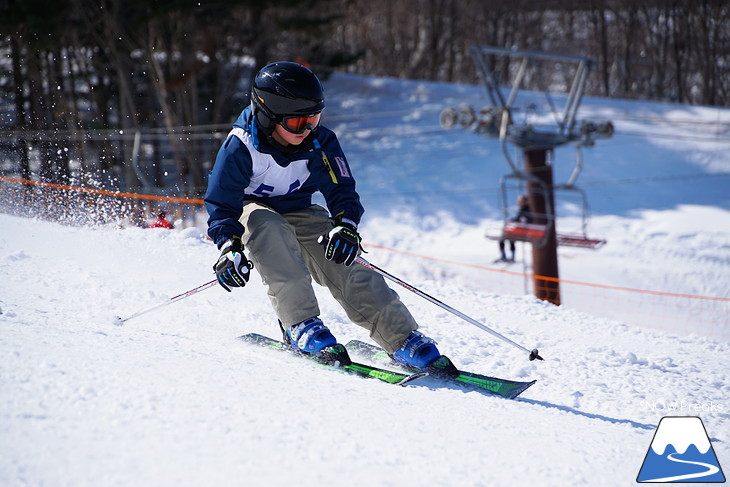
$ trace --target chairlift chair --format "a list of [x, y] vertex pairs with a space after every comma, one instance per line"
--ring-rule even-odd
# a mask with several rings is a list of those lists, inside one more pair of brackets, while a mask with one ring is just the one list
[[[494, 240], [506, 240], [527, 242], [541, 248], [546, 244], [554, 225], [554, 220], [552, 208], [549, 199], [547, 199], [548, 191], [543, 182], [536, 180], [532, 180], [523, 173], [519, 172], [503, 176], [500, 181], [500, 203], [504, 217], [501, 230], [498, 235], [490, 234], [486, 234], [487, 238]], [[530, 223], [514, 221], [511, 219], [510, 208], [508, 201], [507, 180], [514, 179], [540, 185], [536, 186], [538, 193], [542, 194], [546, 199], [546, 214], [531, 212], [530, 215], [534, 220], [544, 220], [546, 223]]]
[[[555, 226], [555, 216], [547, 200], [546, 204], [548, 205], [547, 214], [532, 213], [533, 219], [546, 220], [545, 224], [511, 221], [506, 184], [509, 179], [525, 180], [521, 173], [505, 175], [501, 178], [500, 185], [501, 204], [504, 218], [500, 235], [487, 234], [487, 238], [494, 240], [507, 240], [528, 242], [540, 248], [546, 244], [550, 232]], [[568, 184], [553, 186], [555, 191], [571, 191], [578, 195], [581, 203], [581, 232], [568, 233], [564, 232], [556, 232], [556, 238], [558, 245], [592, 249], [598, 249], [606, 243], [606, 239], [591, 238], [587, 235], [588, 211], [587, 199], [584, 191], [572, 184], [572, 177]], [[545, 196], [548, 192], [544, 187], [537, 191]]]
[[558, 245], [594, 249], [601, 247], [606, 243], [606, 239], [589, 238], [587, 234], [587, 226], [589, 215], [587, 200], [584, 191], [572, 184], [566, 184], [553, 186], [555, 191], [570, 191], [578, 194], [581, 202], [581, 233], [571, 233], [559, 232], [556, 236]]

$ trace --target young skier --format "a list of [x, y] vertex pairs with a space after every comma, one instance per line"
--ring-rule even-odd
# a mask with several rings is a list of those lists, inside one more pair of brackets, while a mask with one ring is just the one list
[[[251, 94], [251, 105], [243, 110], [219, 151], [210, 176], [205, 201], [209, 216], [207, 232], [222, 252], [214, 267], [220, 285], [230, 293], [232, 287], [244, 287], [254, 267], [258, 270], [287, 341], [292, 348], [311, 354], [319, 354], [338, 342], [319, 317], [320, 311], [311, 281], [327, 287], [352, 322], [367, 329], [372, 339], [400, 363], [424, 369], [440, 356], [434, 341], [417, 331], [418, 325], [408, 310], [379, 274], [354, 262], [361, 248], [358, 227], [363, 211], [352, 173], [335, 134], [319, 123], [325, 103], [321, 82], [307, 67], [291, 62], [276, 62], [263, 67], [254, 78]], [[311, 197], [318, 190], [324, 197], [328, 209], [312, 204]], [[244, 256], [244, 248], [248, 250], [251, 261]]]
[[[517, 199], [518, 213], [509, 221], [524, 223], [532, 223], [532, 218], [527, 197], [524, 195], [519, 195]], [[505, 251], [505, 239], [499, 239], [499, 248], [501, 256], [496, 262], [515, 262], [515, 253], [516, 249], [514, 240], [509, 240], [511, 257], [507, 258]]]

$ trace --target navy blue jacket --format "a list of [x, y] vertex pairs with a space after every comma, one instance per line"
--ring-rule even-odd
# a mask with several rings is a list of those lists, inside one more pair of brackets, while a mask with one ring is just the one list
[[209, 215], [208, 224], [208, 234], [219, 247], [232, 236], [243, 236], [243, 226], [239, 221], [245, 201], [255, 201], [265, 204], [281, 214], [303, 209], [312, 205], [312, 194], [317, 191], [323, 193], [330, 215], [343, 217], [358, 223], [364, 211], [355, 188], [355, 184], [349, 166], [334, 132], [322, 126], [317, 129], [313, 142], [300, 152], [283, 154], [268, 143], [253, 120], [250, 106], [242, 111], [219, 151], [208, 181], [205, 203]]

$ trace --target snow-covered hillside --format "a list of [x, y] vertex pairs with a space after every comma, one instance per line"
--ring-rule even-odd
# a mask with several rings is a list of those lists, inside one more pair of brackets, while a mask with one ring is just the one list
[[[216, 287], [114, 327], [113, 315], [126, 316], [209, 281], [218, 252], [195, 227], [173, 230], [99, 227], [82, 228], [0, 214], [0, 485], [106, 486], [257, 485], [387, 485], [522, 486], [633, 485], [659, 420], [666, 415], [700, 415], [722, 466], [730, 465], [730, 370], [726, 365], [730, 343], [701, 334], [675, 335], [587, 314], [571, 306], [558, 307], [486, 285], [480, 272], [374, 248], [367, 259], [529, 348], [538, 347], [545, 362], [530, 362], [523, 353], [401, 288], [396, 289], [428, 334], [463, 369], [513, 379], [539, 381], [515, 402], [455, 388], [399, 387], [326, 371], [309, 363], [244, 344], [235, 337], [252, 331], [276, 337], [278, 328], [259, 277], [230, 294]], [[583, 172], [594, 215], [590, 225], [610, 242], [596, 252], [560, 249], [563, 278], [643, 288], [727, 297], [730, 289], [730, 202], [727, 163], [718, 147], [722, 140], [688, 142], [645, 135], [667, 129], [660, 118], [728, 120], [727, 110], [589, 100], [583, 104], [604, 116], [652, 114], [651, 121], [631, 121], [644, 135], [618, 135], [585, 153], [598, 162]], [[480, 88], [339, 76], [327, 84], [329, 125], [340, 132], [367, 209], [362, 231], [366, 242], [435, 257], [485, 265], [496, 256], [495, 243], [484, 239], [485, 228], [499, 220], [495, 197], [498, 177], [508, 171], [496, 143], [465, 133], [440, 131], [435, 122], [438, 109], [468, 99], [478, 103]], [[328, 295], [320, 291], [322, 317], [341, 341], [367, 338]], [[627, 168], [654, 164], [667, 179], [633, 180]]]

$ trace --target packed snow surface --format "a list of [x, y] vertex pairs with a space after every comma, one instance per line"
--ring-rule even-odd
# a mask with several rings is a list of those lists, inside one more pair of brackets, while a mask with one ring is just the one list
[[[367, 259], [529, 349], [537, 347], [545, 360], [530, 362], [526, 354], [402, 288], [395, 288], [421, 325], [461, 369], [512, 379], [539, 381], [515, 401], [451, 387], [395, 386], [327, 371], [300, 359], [243, 343], [236, 337], [252, 331], [278, 338], [279, 332], [260, 277], [230, 294], [217, 286], [115, 326], [114, 319], [161, 303], [211, 280], [218, 249], [202, 237], [204, 225], [173, 230], [69, 226], [0, 214], [0, 485], [98, 486], [297, 485], [610, 486], [633, 485], [661, 417], [701, 416], [726, 477], [730, 463], [730, 343], [704, 330], [678, 334], [594, 315], [567, 304], [560, 307], [488, 285], [477, 271], [374, 247]], [[584, 152], [588, 162], [581, 178], [594, 210], [590, 228], [610, 241], [601, 250], [561, 249], [561, 273], [571, 279], [629, 287], [727, 298], [730, 293], [730, 188], [727, 135], [715, 137], [707, 127], [728, 128], [729, 111], [715, 108], [585, 99], [584, 111], [615, 120], [617, 135]], [[482, 88], [335, 75], [327, 84], [329, 125], [340, 133], [367, 210], [361, 229], [366, 243], [439, 258], [487, 266], [496, 255], [496, 243], [484, 238], [485, 229], [499, 222], [498, 178], [508, 171], [498, 144], [470, 133], [440, 130], [436, 122], [440, 108], [480, 100]], [[336, 302], [318, 287], [322, 317], [341, 342], [369, 337], [348, 321]], [[673, 121], [695, 121], [693, 137], [675, 138]], [[568, 208], [566, 221], [580, 218]]]

